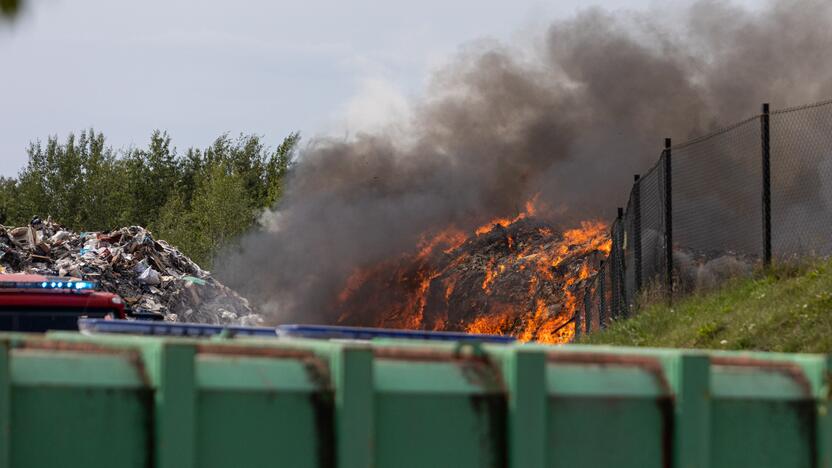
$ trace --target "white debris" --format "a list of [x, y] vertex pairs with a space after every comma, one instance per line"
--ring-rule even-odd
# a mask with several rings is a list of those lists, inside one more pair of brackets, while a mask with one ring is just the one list
[[27, 273], [54, 276], [67, 276], [99, 283], [101, 289], [120, 295], [131, 308], [164, 315], [166, 320], [221, 324], [238, 323], [248, 325], [262, 324], [262, 318], [253, 312], [247, 300], [222, 284], [179, 251], [164, 241], [154, 239], [151, 233], [142, 227], [134, 226], [107, 232], [91, 232], [75, 233], [50, 220], [42, 221], [36, 218], [29, 226], [13, 228], [0, 226], [0, 268], [9, 273]]

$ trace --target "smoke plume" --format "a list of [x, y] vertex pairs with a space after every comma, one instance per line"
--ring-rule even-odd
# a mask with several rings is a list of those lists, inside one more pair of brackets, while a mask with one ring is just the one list
[[595, 8], [551, 25], [535, 50], [521, 50], [508, 44], [478, 43], [465, 47], [448, 65], [436, 72], [408, 122], [345, 141], [317, 139], [302, 153], [290, 177], [284, 198], [267, 218], [266, 227], [243, 238], [241, 246], [216, 262], [219, 276], [258, 303], [273, 321], [332, 322], [331, 304], [348, 275], [355, 269], [413, 249], [420, 237], [451, 225], [468, 230], [496, 216], [511, 216], [522, 210], [523, 202], [538, 194], [544, 217], [564, 228], [586, 218], [613, 218], [615, 206], [625, 204], [633, 173], [645, 172], [659, 156], [664, 136], [680, 141], [757, 112], [761, 101], [776, 107], [806, 103], [832, 95], [832, 28], [832, 4], [826, 0], [776, 0], [753, 12], [719, 0], [694, 2], [673, 22], [649, 12], [609, 13]]

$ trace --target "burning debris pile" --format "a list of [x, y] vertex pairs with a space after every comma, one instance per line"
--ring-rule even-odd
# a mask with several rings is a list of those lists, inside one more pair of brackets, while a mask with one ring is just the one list
[[480, 228], [470, 238], [458, 230], [450, 229], [423, 241], [417, 252], [354, 271], [338, 298], [339, 323], [398, 328], [459, 331], [513, 335], [522, 340], [555, 343], [568, 341], [574, 333], [573, 317], [584, 282], [593, 275], [610, 248], [606, 225], [600, 222], [585, 222], [578, 228], [557, 233], [547, 224], [531, 216], [534, 211], [530, 205], [525, 212], [512, 220], [500, 219]]
[[0, 266], [6, 273], [26, 273], [53, 276], [67, 276], [99, 283], [102, 290], [120, 295], [133, 310], [163, 314], [166, 320], [221, 324], [236, 323], [250, 325], [260, 324], [262, 320], [259, 315], [253, 313], [246, 299], [212, 278], [210, 274], [164, 241], [154, 239], [151, 233], [143, 228], [135, 226], [108, 232], [73, 232], [49, 220], [45, 221], [35, 218], [29, 226], [12, 228], [0, 226]]

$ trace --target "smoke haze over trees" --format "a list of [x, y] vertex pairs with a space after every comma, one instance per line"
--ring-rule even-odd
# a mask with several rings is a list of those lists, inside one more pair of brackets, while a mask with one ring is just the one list
[[299, 134], [289, 135], [277, 149], [266, 148], [257, 135], [242, 135], [235, 139], [223, 134], [205, 149], [191, 148], [179, 154], [166, 133], [154, 132], [147, 147], [118, 152], [107, 146], [103, 134], [91, 130], [69, 136], [63, 144], [55, 137], [48, 138], [45, 144], [37, 141], [30, 146], [28, 163], [15, 178], [0, 178], [0, 224], [25, 225], [33, 216], [50, 217], [70, 228], [81, 231], [107, 230], [128, 225], [141, 225], [151, 228], [155, 235], [170, 242], [205, 267], [209, 267], [216, 252], [253, 227], [263, 210], [273, 205], [282, 193], [284, 180], [299, 140]]
[[424, 96], [412, 104], [414, 114], [408, 122], [391, 122], [391, 127], [347, 141], [318, 140], [303, 153], [288, 180], [286, 194], [270, 217], [269, 231], [252, 233], [220, 262], [224, 279], [263, 305], [274, 320], [331, 321], [332, 302], [351, 272], [412, 249], [422, 237], [451, 226], [468, 230], [492, 218], [517, 214], [524, 202], [538, 193], [544, 217], [562, 228], [586, 218], [612, 218], [614, 206], [623, 204], [634, 173], [646, 171], [659, 155], [664, 136], [681, 141], [756, 113], [761, 102], [771, 102], [774, 108], [811, 102], [832, 96], [832, 62], [826, 59], [832, 46], [832, 3], [820, 0], [775, 0], [759, 11], [746, 11], [725, 1], [705, 0], [695, 3], [673, 20], [647, 13], [611, 14], [598, 9], [586, 10], [571, 20], [554, 22], [532, 51], [506, 44], [477, 43], [464, 48], [458, 57], [435, 74]]

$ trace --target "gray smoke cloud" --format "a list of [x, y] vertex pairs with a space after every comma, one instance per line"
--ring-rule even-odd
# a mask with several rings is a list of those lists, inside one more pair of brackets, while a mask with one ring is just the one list
[[613, 218], [615, 206], [625, 204], [634, 173], [643, 172], [657, 160], [665, 135], [680, 141], [755, 113], [764, 100], [776, 107], [810, 102], [832, 94], [832, 61], [827, 59], [832, 48], [832, 4], [826, 0], [778, 0], [751, 12], [721, 1], [698, 1], [671, 23], [646, 11], [612, 14], [595, 8], [551, 25], [537, 50], [520, 50], [507, 44], [481, 43], [470, 45], [433, 77], [424, 97], [414, 104], [413, 118], [404, 125], [358, 136], [348, 141], [316, 140], [300, 155], [280, 204], [267, 217], [266, 228], [245, 236], [240, 247], [217, 260], [217, 275], [262, 306], [263, 312], [275, 321], [332, 322], [331, 304], [349, 274], [357, 268], [412, 250], [423, 235], [451, 225], [467, 230], [496, 216], [510, 216], [521, 210], [524, 202], [537, 193], [546, 218], [562, 227], [586, 218]]

